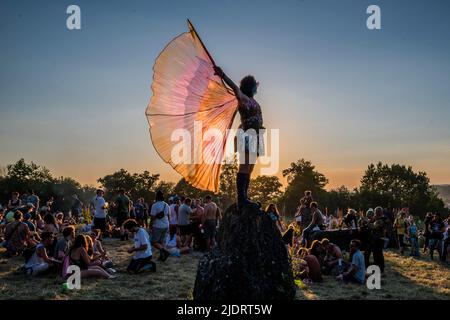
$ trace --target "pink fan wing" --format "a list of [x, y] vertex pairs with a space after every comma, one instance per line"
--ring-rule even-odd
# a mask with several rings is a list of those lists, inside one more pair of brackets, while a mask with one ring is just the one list
[[[146, 112], [150, 128], [151, 139], [156, 150], [162, 159], [169, 164], [193, 186], [202, 189], [218, 192], [220, 172], [224, 154], [227, 137], [227, 131], [232, 125], [237, 109], [237, 100], [229, 90], [214, 73], [213, 63], [195, 33], [189, 32], [180, 35], [170, 42], [157, 58], [153, 69], [154, 73], [152, 88], [153, 94]], [[172, 135], [181, 129], [191, 137], [190, 148], [190, 161], [174, 161], [172, 154], [178, 140], [173, 141]], [[208, 141], [194, 140], [194, 123], [204, 133], [211, 129], [221, 133]], [[197, 157], [200, 153], [204, 159]]]

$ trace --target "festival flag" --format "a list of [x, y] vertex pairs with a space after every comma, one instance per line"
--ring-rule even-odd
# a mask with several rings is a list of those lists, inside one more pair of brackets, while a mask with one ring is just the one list
[[[158, 56], [155, 62], [152, 87], [153, 95], [146, 111], [152, 143], [161, 158], [183, 176], [188, 183], [200, 189], [218, 192], [220, 171], [224, 156], [226, 142], [228, 138], [228, 131], [231, 127], [236, 114], [238, 102], [234, 95], [218, 76], [214, 74], [214, 61], [188, 19], [189, 31], [178, 36], [171, 41]], [[184, 132], [189, 133], [190, 139], [188, 155], [183, 154], [184, 161], [176, 161], [173, 156], [175, 146], [179, 143], [179, 135], [180, 129]], [[204, 133], [212, 129], [216, 134], [210, 140], [194, 139], [199, 133]]]

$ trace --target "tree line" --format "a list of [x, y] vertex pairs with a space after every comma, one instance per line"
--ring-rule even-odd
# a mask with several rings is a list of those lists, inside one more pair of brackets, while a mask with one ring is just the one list
[[[414, 172], [411, 166], [396, 164], [389, 165], [381, 163], [371, 164], [366, 169], [358, 187], [351, 190], [344, 186], [331, 190], [325, 190], [328, 180], [324, 174], [320, 173], [310, 161], [300, 159], [281, 172], [287, 182], [285, 189], [277, 176], [256, 176], [250, 183], [249, 196], [254, 201], [259, 201], [264, 206], [275, 202], [283, 214], [291, 217], [299, 204], [299, 200], [306, 190], [310, 190], [323, 209], [327, 208], [329, 212], [333, 212], [338, 208], [345, 210], [351, 208], [365, 210], [379, 205], [390, 208], [409, 207], [412, 214], [422, 217], [428, 212], [449, 212], [436, 190], [431, 184], [426, 172]], [[94, 195], [96, 187], [84, 185], [69, 177], [53, 177], [50, 171], [44, 167], [21, 159], [15, 163], [8, 165], [5, 169], [0, 171], [0, 203], [6, 204], [13, 191], [24, 193], [32, 189], [44, 200], [53, 197], [59, 209], [63, 211], [70, 210], [73, 194], [77, 194], [84, 203], [88, 203]], [[183, 178], [176, 183], [161, 180], [159, 174], [152, 174], [147, 171], [140, 173], [130, 173], [125, 168], [97, 179], [98, 184], [106, 191], [106, 200], [111, 201], [117, 189], [125, 189], [133, 199], [142, 197], [149, 202], [153, 201], [157, 190], [162, 190], [165, 195], [181, 195], [189, 197], [203, 197], [211, 193], [191, 186]], [[235, 179], [238, 166], [236, 161], [223, 164], [219, 192], [215, 196], [218, 203], [225, 208], [236, 200]]]

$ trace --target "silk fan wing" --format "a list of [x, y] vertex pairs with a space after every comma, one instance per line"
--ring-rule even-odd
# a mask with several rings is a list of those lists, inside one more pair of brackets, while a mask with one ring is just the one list
[[[193, 186], [205, 190], [218, 192], [220, 171], [224, 155], [228, 131], [231, 127], [237, 110], [237, 99], [214, 72], [213, 68], [215, 64], [192, 25], [188, 22], [190, 31], [182, 34], [171, 41], [160, 54], [157, 58], [153, 69], [154, 73], [152, 87], [153, 95], [146, 111], [152, 142], [160, 157], [169, 164]], [[214, 133], [213, 135], [206, 135], [204, 140], [200, 137], [207, 132]]]

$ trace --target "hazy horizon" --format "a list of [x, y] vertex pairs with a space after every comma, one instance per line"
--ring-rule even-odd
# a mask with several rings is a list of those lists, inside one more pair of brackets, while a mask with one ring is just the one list
[[[415, 171], [426, 171], [433, 184], [450, 184], [450, 89], [450, 21], [447, 16], [450, 11], [450, 2], [444, 0], [424, 1], [362, 1], [356, 0], [330, 1], [251, 1], [240, 3], [229, 1], [215, 2], [199, 0], [194, 3], [179, 1], [152, 2], [146, 1], [109, 2], [78, 0], [82, 16], [82, 30], [69, 32], [66, 27], [66, 9], [72, 1], [5, 1], [0, 2], [0, 35], [3, 43], [0, 55], [0, 168], [23, 158], [49, 168], [54, 176], [69, 176], [84, 184], [94, 184], [98, 178], [122, 168], [132, 172], [148, 171], [161, 174], [161, 179], [176, 182], [181, 177], [159, 158], [150, 141], [145, 110], [152, 94], [150, 90], [154, 60], [167, 43], [180, 33], [187, 31], [186, 17], [192, 20], [217, 63], [237, 82], [245, 75], [252, 74], [261, 82], [256, 98], [262, 107], [266, 128], [280, 128], [280, 172], [302, 157], [310, 161], [330, 180], [328, 189], [345, 185], [350, 188], [357, 186], [368, 164], [378, 162], [411, 165]], [[366, 28], [366, 9], [371, 3], [381, 6], [382, 30], [371, 31]]]

